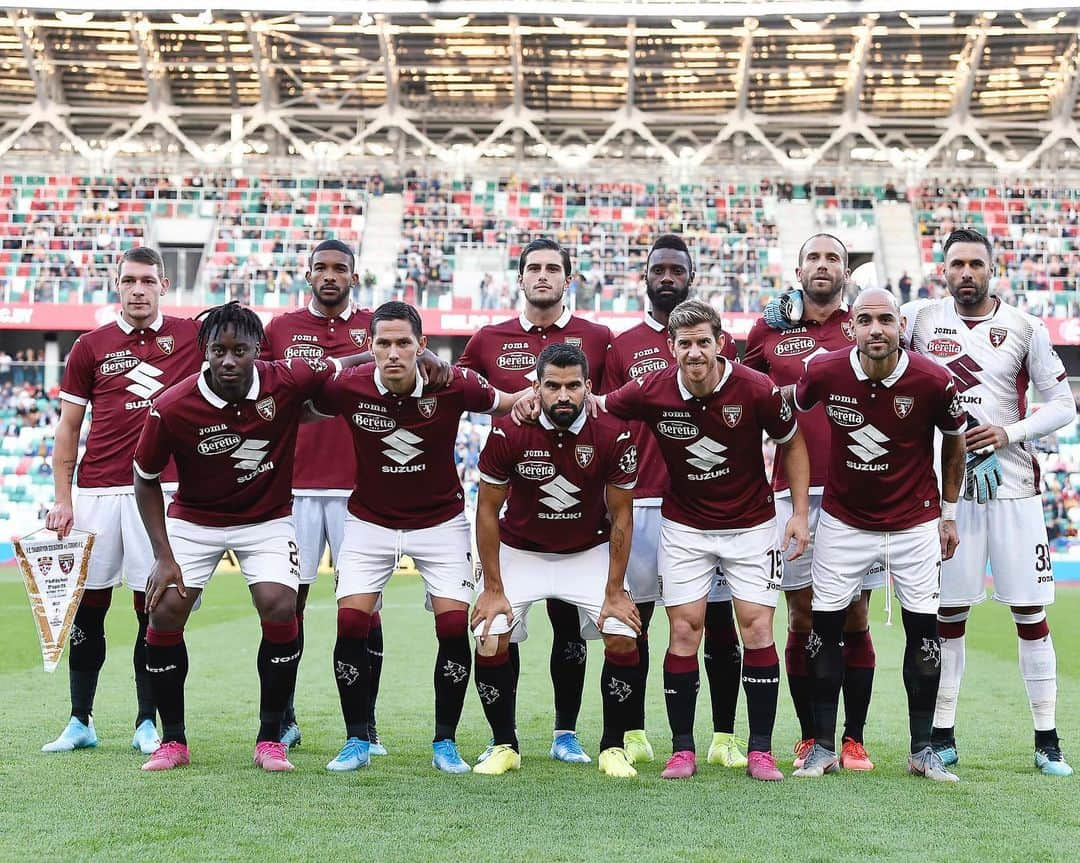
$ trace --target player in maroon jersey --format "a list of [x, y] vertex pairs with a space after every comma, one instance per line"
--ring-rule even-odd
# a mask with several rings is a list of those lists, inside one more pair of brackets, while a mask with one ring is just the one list
[[[679, 235], [667, 234], [658, 237], [647, 255], [645, 267], [646, 289], [650, 307], [643, 322], [620, 334], [613, 341], [605, 367], [604, 385], [599, 392], [610, 392], [645, 373], [665, 368], [675, 362], [668, 345], [667, 326], [669, 313], [689, 296], [695, 275], [690, 249]], [[649, 651], [647, 633], [656, 602], [661, 598], [656, 558], [660, 531], [660, 504], [668, 482], [667, 469], [653, 434], [644, 423], [632, 422], [639, 459], [639, 478], [634, 490], [634, 523], [633, 552], [627, 567], [626, 587], [636, 602], [643, 628], [638, 642], [643, 675], [647, 680]], [[704, 641], [704, 664], [710, 684], [714, 733], [707, 761], [731, 767], [746, 767], [746, 761], [734, 738], [734, 725], [742, 665], [729, 590], [721, 576], [710, 592], [706, 611]], [[645, 733], [645, 701], [643, 689], [636, 694], [635, 719], [626, 735], [625, 748], [631, 762], [651, 761], [654, 753]], [[723, 332], [719, 341], [721, 355], [731, 361], [737, 361], [736, 341]]]
[[[835, 747], [836, 714], [843, 673], [844, 621], [850, 604], [862, 588], [867, 567], [880, 562], [893, 577], [902, 610], [906, 639], [903, 667], [911, 737], [908, 772], [938, 781], [958, 782], [931, 746], [931, 727], [940, 673], [940, 647], [936, 614], [941, 560], [951, 557], [958, 543], [955, 513], [963, 472], [965, 414], [950, 373], [931, 360], [898, 347], [903, 322], [893, 294], [876, 288], [863, 291], [852, 306], [856, 347], [825, 353], [811, 361], [796, 387], [795, 402], [801, 412], [821, 403], [831, 427], [828, 467], [813, 564], [813, 627], [807, 644], [813, 688], [814, 744], [795, 776], [817, 777], [840, 769]], [[933, 465], [935, 427], [943, 432], [940, 496]]]
[[[850, 312], [842, 296], [849, 274], [847, 249], [838, 238], [822, 232], [807, 238], [800, 250], [797, 274], [801, 287], [802, 316], [798, 321], [782, 320], [767, 315], [756, 321], [748, 336], [744, 364], [769, 375], [791, 402], [795, 386], [811, 358], [827, 352], [853, 346], [854, 330]], [[871, 695], [876, 658], [869, 630], [868, 614], [870, 591], [885, 584], [885, 574], [882, 566], [874, 566], [864, 575], [863, 589], [853, 602], [844, 625], [844, 683], [845, 722], [840, 763], [845, 769], [868, 770], [874, 767], [865, 750], [863, 732]], [[811, 628], [812, 566], [814, 547], [813, 538], [805, 555], [784, 567], [783, 587], [788, 611], [788, 638], [785, 653], [785, 666], [791, 697], [802, 730], [795, 747], [794, 767], [799, 768], [813, 744], [814, 731], [806, 645]], [[800, 416], [800, 427], [807, 442], [811, 465], [810, 494], [810, 533], [816, 532], [827, 471], [830, 430], [823, 406], [818, 406]], [[772, 479], [780, 522], [791, 506], [782, 462], [775, 460]]]
[[519, 426], [508, 419], [494, 425], [480, 459], [481, 480], [476, 521], [477, 547], [483, 567], [483, 586], [471, 619], [480, 643], [475, 659], [477, 689], [493, 732], [494, 750], [474, 770], [493, 776], [521, 766], [515, 719], [516, 693], [509, 657], [509, 637], [513, 625], [524, 617], [533, 602], [555, 597], [578, 607], [605, 642], [605, 660], [601, 678], [603, 725], [598, 767], [607, 775], [631, 779], [636, 773], [622, 745], [638, 694], [644, 687], [636, 638], [641, 626], [637, 609], [623, 586], [632, 537], [632, 489], [636, 480], [637, 454], [629, 427], [605, 413], [591, 419], [583, 409], [590, 386], [587, 359], [579, 347], [555, 343], [541, 351], [536, 371], [541, 412], [538, 423]]
[[384, 588], [402, 554], [409, 554], [423, 575], [434, 616], [438, 645], [435, 670], [435, 733], [433, 741], [433, 765], [447, 773], [468, 773], [469, 767], [460, 756], [455, 739], [470, 676], [471, 654], [468, 639], [468, 606], [474, 591], [470, 533], [464, 514], [464, 496], [453, 458], [460, 417], [464, 411], [507, 413], [517, 397], [492, 388], [481, 375], [456, 367], [449, 385], [437, 390], [425, 385], [417, 367], [417, 356], [427, 347], [418, 311], [403, 302], [388, 302], [377, 308], [372, 319], [372, 350], [376, 363], [337, 376], [314, 401], [314, 410], [328, 416], [345, 415], [350, 423], [355, 451], [359, 456], [340, 555], [337, 563], [338, 635], [334, 653], [334, 668], [346, 729], [346, 744], [326, 768], [332, 771], [351, 771], [367, 765], [371, 751], [367, 735], [371, 676], [366, 656], [371, 619]]
[[[257, 660], [261, 693], [255, 763], [267, 771], [292, 770], [285, 746], [280, 742], [282, 717], [288, 696], [294, 687], [299, 654], [296, 604], [300, 562], [291, 515], [292, 464], [298, 427], [309, 400], [337, 369], [360, 362], [361, 355], [327, 361], [310, 358], [268, 362], [256, 360], [264, 334], [257, 314], [232, 302], [209, 311], [197, 335], [209, 369], [185, 378], [154, 401], [135, 450], [135, 496], [154, 551], [154, 563], [147, 586], [147, 665], [163, 727], [162, 745], [142, 768], [150, 771], [170, 769], [190, 763], [184, 724], [184, 685], [188, 668], [183, 631], [190, 612], [226, 549], [235, 553], [263, 625]], [[180, 484], [165, 516], [158, 477], [172, 458], [176, 463]]]
[[[492, 385], [510, 393], [534, 383], [537, 357], [548, 344], [563, 342], [581, 348], [588, 359], [591, 376], [599, 392], [612, 339], [609, 329], [572, 314], [563, 303], [571, 275], [570, 254], [554, 240], [539, 238], [526, 245], [519, 256], [518, 284], [524, 296], [524, 309], [518, 318], [481, 328], [470, 340], [458, 362], [463, 367], [474, 369], [488, 378]], [[570, 763], [588, 763], [590, 759], [581, 748], [575, 731], [582, 698], [586, 666], [586, 643], [581, 637], [577, 608], [554, 598], [546, 604], [554, 635], [549, 665], [555, 695], [555, 722], [551, 756]], [[520, 621], [512, 636], [514, 642], [527, 638], [526, 621]], [[511, 661], [516, 681], [519, 664], [516, 642], [511, 646]]]
[[[772, 621], [783, 568], [782, 550], [794, 539], [792, 559], [801, 554], [809, 537], [807, 523], [809, 465], [805, 447], [790, 407], [768, 377], [717, 356], [721, 327], [718, 314], [705, 302], [690, 299], [673, 309], [668, 320], [669, 345], [678, 365], [646, 374], [598, 400], [618, 418], [643, 420], [652, 430], [668, 468], [669, 488], [664, 497], [658, 561], [663, 598], [672, 629], [664, 667], [664, 685], [674, 750], [662, 774], [666, 778], [687, 778], [696, 772], [693, 723], [699, 676], [697, 654], [702, 635], [706, 601], [719, 563], [733, 594], [743, 642], [743, 682], [749, 716], [748, 775], [761, 780], [782, 780], [770, 750], [779, 683], [779, 662], [772, 636]], [[779, 443], [791, 483], [794, 511], [783, 532], [779, 547], [773, 495], [765, 479], [761, 442], [763, 431]]]
[[[46, 527], [65, 537], [73, 527], [97, 535], [89, 563], [85, 590], [72, 625], [69, 649], [71, 720], [58, 739], [44, 746], [42, 751], [52, 752], [97, 746], [92, 717], [94, 696], [106, 653], [104, 622], [114, 587], [123, 582], [132, 589], [138, 625], [133, 654], [138, 707], [132, 746], [149, 755], [159, 744], [153, 698], [146, 670], [145, 636], [148, 619], [144, 606], [145, 586], [153, 560], [151, 547], [138, 515], [132, 483], [131, 459], [152, 397], [199, 368], [195, 321], [161, 315], [158, 303], [169, 287], [161, 255], [147, 247], [126, 249], [119, 262], [116, 285], [122, 307], [116, 320], [80, 336], [69, 353], [61, 383], [61, 412], [52, 459], [56, 502], [46, 517]], [[81, 427], [88, 404], [92, 411], [87, 446], [78, 470], [78, 499], [72, 508], [72, 489]]]

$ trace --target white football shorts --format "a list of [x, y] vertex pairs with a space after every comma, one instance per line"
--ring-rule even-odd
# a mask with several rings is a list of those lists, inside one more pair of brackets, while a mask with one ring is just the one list
[[[133, 492], [96, 494], [79, 491], [74, 502], [74, 527], [79, 530], [94, 533], [95, 537], [87, 571], [86, 589], [106, 589], [125, 584], [134, 591], [144, 592], [154, 560], [151, 544], [140, 517]], [[166, 510], [171, 500], [171, 495], [167, 493], [163, 497]]]
[[166, 525], [172, 551], [181, 571], [185, 586], [202, 589], [209, 581], [225, 551], [233, 551], [247, 585], [266, 582], [281, 584], [296, 590], [299, 584], [299, 553], [291, 516], [286, 516], [265, 522], [225, 527], [206, 526], [175, 518], [166, 518]]
[[300, 583], [310, 585], [316, 581], [319, 566], [325, 550], [329, 546], [332, 561], [336, 564], [344, 536], [344, 526], [348, 500], [347, 496], [309, 495], [294, 492], [293, 507], [293, 517], [300, 554]]

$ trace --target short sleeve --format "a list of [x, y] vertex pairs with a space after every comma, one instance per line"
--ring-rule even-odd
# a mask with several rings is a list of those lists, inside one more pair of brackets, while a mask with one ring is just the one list
[[603, 350], [600, 355], [599, 368], [590, 369], [590, 378], [593, 382], [593, 392], [599, 395], [608, 392], [604, 382], [608, 373], [607, 368], [613, 361], [613, 338], [609, 329], [605, 328], [604, 334], [598, 341], [603, 342]]
[[617, 389], [626, 382], [625, 367], [618, 344], [613, 343], [608, 351], [603, 370], [603, 377], [597, 392], [609, 393]]
[[738, 349], [734, 338], [731, 333], [724, 330], [722, 333], [724, 337], [724, 344], [719, 355], [732, 362], [738, 362]]
[[629, 427], [623, 426], [615, 437], [611, 452], [611, 463], [607, 478], [607, 483], [625, 489], [631, 489], [636, 485], [637, 479], [638, 458], [637, 449]]
[[751, 329], [747, 337], [745, 354], [742, 363], [749, 368], [768, 375], [769, 365], [764, 356], [764, 336], [763, 325], [757, 323]]
[[967, 419], [966, 411], [961, 401], [951, 376], [943, 382], [943, 389], [939, 384], [939, 406], [935, 420], [936, 426], [941, 430], [943, 434], [958, 435], [963, 433], [966, 427]]
[[59, 396], [61, 400], [84, 406], [88, 404], [92, 397], [94, 378], [94, 365], [92, 351], [80, 337], [74, 344], [68, 356], [62, 377]]
[[646, 375], [628, 382], [613, 392], [609, 393], [605, 396], [605, 409], [614, 416], [624, 420], [644, 419], [644, 408], [645, 404], [644, 391], [645, 382], [650, 378]]
[[312, 396], [311, 405], [315, 412], [327, 417], [339, 416], [343, 411], [345, 388], [344, 381], [346, 375], [338, 374], [325, 381]]
[[134, 453], [134, 470], [142, 478], [148, 480], [157, 478], [165, 469], [172, 455], [172, 439], [156, 407], [150, 407]]
[[1036, 319], [1032, 337], [1032, 341], [1026, 359], [1026, 366], [1031, 381], [1039, 392], [1045, 392], [1061, 381], [1067, 380], [1067, 374], [1061, 359], [1052, 345], [1047, 327], [1043, 321]]
[[766, 393], [763, 391], [756, 404], [759, 423], [769, 437], [781, 444], [788, 442], [794, 434], [798, 426], [792, 407], [783, 396], [779, 388], [774, 386]]
[[456, 362], [457, 366], [477, 371], [482, 373], [487, 371], [486, 367], [482, 360], [482, 331], [474, 334], [467, 343], [463, 352]]
[[264, 340], [260, 346], [260, 352], [257, 359], [268, 361], [272, 361], [280, 358], [277, 353], [275, 344], [276, 338], [276, 334], [278, 327], [275, 323], [281, 318], [274, 318], [265, 326], [265, 336]]
[[464, 409], [468, 411], [486, 413], [492, 411], [498, 403], [498, 392], [489, 383], [483, 375], [466, 369], [458, 369], [463, 378], [463, 385]]
[[513, 460], [510, 456], [510, 447], [506, 432], [498, 425], [494, 425], [481, 452], [478, 465], [480, 476], [484, 481], [494, 485], [504, 485], [508, 483], [513, 466]]
[[819, 388], [820, 375], [818, 358], [814, 358], [807, 365], [802, 375], [796, 385], [794, 396], [795, 407], [800, 411], [807, 411], [814, 407], [821, 399]]

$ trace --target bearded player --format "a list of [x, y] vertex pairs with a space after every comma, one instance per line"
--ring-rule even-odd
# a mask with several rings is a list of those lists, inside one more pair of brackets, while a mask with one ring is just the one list
[[[646, 257], [645, 274], [649, 306], [643, 322], [615, 337], [605, 365], [604, 392], [610, 392], [648, 372], [666, 368], [675, 361], [668, 344], [667, 325], [671, 310], [688, 298], [695, 276], [691, 253], [682, 237], [667, 233], [657, 238]], [[633, 552], [627, 566], [627, 588], [638, 607], [642, 630], [638, 643], [643, 678], [647, 679], [649, 654], [648, 629], [660, 592], [657, 562], [662, 497], [668, 484], [667, 469], [654, 436], [645, 423], [631, 423], [639, 458], [639, 475], [634, 491], [634, 525]], [[706, 609], [704, 637], [704, 663], [710, 686], [714, 732], [707, 761], [739, 769], [746, 766], [746, 758], [740, 751], [733, 732], [742, 666], [742, 660], [727, 583], [713, 586]], [[653, 750], [645, 734], [645, 689], [635, 691], [634, 718], [625, 739], [625, 752], [632, 763], [653, 761]], [[722, 332], [719, 342], [721, 355], [728, 361], [736, 361], [737, 352], [734, 340]]]
[[[473, 369], [484, 375], [495, 387], [510, 393], [533, 384], [537, 357], [547, 345], [560, 342], [579, 347], [585, 353], [593, 380], [601, 383], [612, 338], [609, 329], [572, 314], [563, 303], [571, 275], [570, 254], [552, 239], [539, 238], [523, 247], [519, 260], [518, 284], [524, 297], [524, 307], [519, 317], [481, 328], [470, 340], [458, 362], [462, 367]], [[582, 749], [575, 730], [582, 699], [586, 667], [586, 644], [581, 635], [579, 613], [574, 606], [553, 598], [545, 603], [554, 633], [549, 667], [554, 690], [555, 718], [551, 757], [569, 763], [588, 763], [591, 759]], [[520, 620], [513, 631], [510, 658], [516, 682], [520, 660], [516, 643], [527, 638], [526, 621]]]
[[[1020, 674], [1024, 681], [1034, 723], [1035, 765], [1045, 775], [1068, 776], [1073, 771], [1063, 757], [1056, 729], [1057, 659], [1044, 608], [1055, 600], [1054, 578], [1041, 502], [1040, 473], [1031, 442], [1073, 423], [1077, 411], [1062, 362], [1053, 349], [1044, 323], [989, 294], [993, 255], [989, 240], [974, 230], [958, 229], [945, 242], [945, 275], [950, 297], [906, 305], [910, 346], [951, 371], [973, 424], [966, 434], [967, 465], [963, 498], [958, 504], [957, 523], [963, 542], [957, 554], [942, 565], [939, 619], [942, 638], [942, 671], [934, 722], [934, 747], [946, 764], [957, 763], [958, 753], [954, 729], [958, 695], [965, 667], [965, 629], [971, 606], [985, 600], [984, 577], [989, 562], [994, 585], [993, 600], [1009, 605], [1017, 630]], [[1044, 402], [1038, 411], [1027, 417], [1026, 389], [1032, 383]]]
[[[56, 503], [46, 517], [46, 527], [65, 537], [73, 527], [96, 534], [83, 595], [72, 625], [69, 646], [71, 718], [63, 733], [41, 750], [53, 752], [95, 747], [98, 740], [92, 719], [95, 691], [106, 654], [105, 620], [114, 587], [122, 583], [131, 587], [138, 628], [132, 655], [138, 708], [132, 747], [149, 756], [159, 747], [154, 699], [146, 667], [146, 630], [149, 618], [145, 606], [145, 586], [154, 560], [150, 542], [139, 518], [132, 482], [131, 459], [152, 399], [172, 384], [198, 370], [200, 359], [196, 344], [197, 322], [160, 314], [159, 303], [169, 286], [161, 256], [153, 249], [135, 246], [121, 255], [115, 285], [122, 309], [115, 320], [79, 337], [69, 354], [61, 382], [61, 410], [52, 459]], [[78, 467], [78, 499], [73, 510], [72, 491], [81, 427], [88, 405], [91, 409], [91, 422], [84, 455]], [[171, 491], [175, 477], [171, 466], [165, 478]]]

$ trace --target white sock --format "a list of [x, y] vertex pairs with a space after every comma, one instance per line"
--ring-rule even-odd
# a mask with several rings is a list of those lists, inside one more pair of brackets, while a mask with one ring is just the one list
[[934, 728], [954, 728], [958, 696], [966, 662], [966, 638], [962, 636], [957, 638], [941, 638], [941, 652], [940, 679], [933, 723]]
[[1036, 731], [1047, 731], [1056, 728], [1056, 698], [1057, 691], [1056, 672], [1056, 655], [1051, 637], [1048, 633], [1044, 638], [1031, 640], [1019, 639], [1019, 664], [1021, 675], [1024, 680]]

